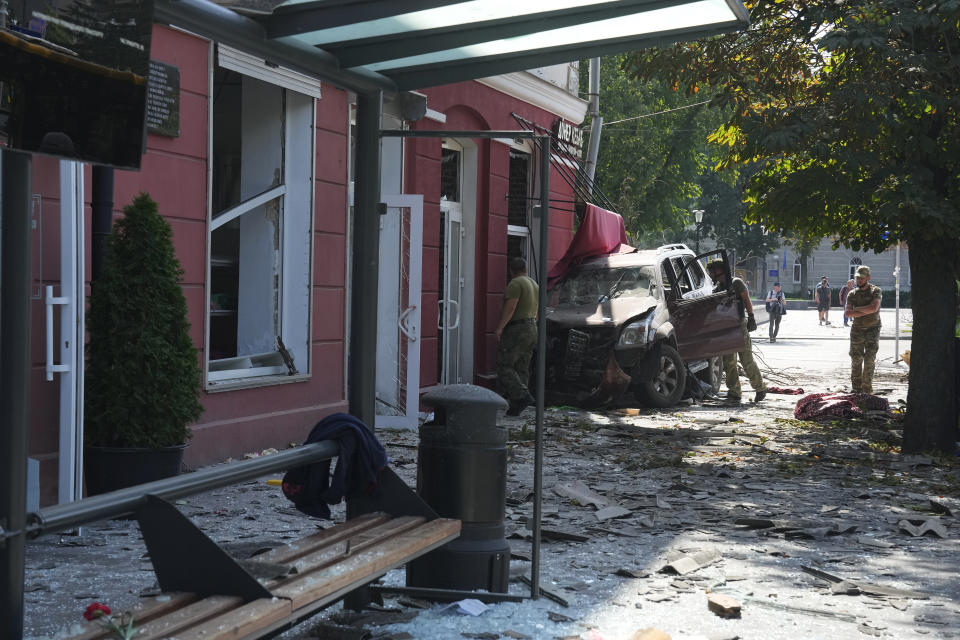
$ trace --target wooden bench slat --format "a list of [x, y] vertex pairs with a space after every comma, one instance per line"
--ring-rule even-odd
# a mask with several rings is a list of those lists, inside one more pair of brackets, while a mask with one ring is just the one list
[[243, 605], [223, 615], [218, 616], [176, 634], [176, 640], [213, 640], [242, 638], [258, 632], [290, 616], [292, 612], [291, 601], [280, 598], [262, 598]]
[[288, 564], [300, 557], [312, 552], [325, 545], [332, 544], [389, 521], [391, 516], [381, 514], [367, 514], [349, 520], [330, 528], [322, 530], [293, 542], [281, 545], [261, 554], [254, 556], [251, 560], [259, 562], [278, 564]]
[[170, 637], [175, 633], [179, 638], [179, 632], [209, 620], [213, 617], [238, 608], [245, 602], [241, 596], [210, 596], [169, 613], [160, 618], [142, 625], [134, 623], [138, 627], [137, 640], [156, 640]]
[[[197, 600], [198, 596], [192, 593], [176, 592], [142, 599], [135, 605], [124, 610], [120, 610], [112, 608], [114, 613], [118, 615], [124, 611], [129, 611], [133, 614], [136, 628], [141, 624], [160, 617], [187, 605]], [[72, 635], [69, 640], [103, 640], [109, 638], [109, 634], [98, 621], [92, 621], [84, 624], [84, 630], [78, 634]]]
[[321, 548], [300, 558], [291, 564], [296, 568], [297, 573], [275, 580], [263, 583], [272, 591], [278, 586], [296, 580], [298, 576], [327, 566], [357, 552], [386, 540], [419, 525], [423, 524], [425, 518], [412, 516], [403, 516], [383, 523], [358, 533], [346, 539]]
[[292, 600], [295, 611], [355, 583], [364, 584], [392, 569], [458, 536], [460, 531], [460, 520], [436, 519], [391, 538], [383, 543], [347, 556], [335, 564], [302, 575], [278, 588], [271, 590], [274, 595]]

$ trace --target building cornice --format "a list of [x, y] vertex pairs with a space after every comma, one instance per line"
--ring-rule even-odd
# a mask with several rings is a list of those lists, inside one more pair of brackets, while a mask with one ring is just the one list
[[476, 80], [480, 83], [556, 115], [573, 124], [578, 125], [582, 123], [585, 117], [588, 103], [560, 88], [526, 71], [522, 71]]

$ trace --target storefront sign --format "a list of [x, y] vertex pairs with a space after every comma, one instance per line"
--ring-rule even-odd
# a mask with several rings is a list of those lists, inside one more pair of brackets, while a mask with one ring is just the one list
[[554, 145], [556, 150], [570, 154], [579, 157], [582, 151], [583, 135], [583, 131], [578, 127], [572, 124], [565, 122], [559, 118], [554, 124]]
[[151, 133], [172, 137], [179, 137], [180, 76], [178, 67], [153, 60], [150, 60], [146, 108], [146, 117], [147, 129]]

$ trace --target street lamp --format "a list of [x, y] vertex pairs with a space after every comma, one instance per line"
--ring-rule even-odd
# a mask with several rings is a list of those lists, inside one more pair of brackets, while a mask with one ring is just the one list
[[699, 256], [699, 248], [701, 225], [703, 218], [704, 210], [700, 209], [694, 209], [693, 212], [695, 218], [696, 224], [696, 246], [695, 253]]

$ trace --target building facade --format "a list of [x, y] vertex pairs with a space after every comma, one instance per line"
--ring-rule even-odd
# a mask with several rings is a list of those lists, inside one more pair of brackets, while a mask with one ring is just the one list
[[[149, 133], [140, 172], [115, 172], [114, 216], [141, 191], [148, 192], [172, 227], [194, 339], [203, 370], [202, 414], [184, 460], [190, 468], [303, 440], [320, 417], [347, 409], [350, 315], [354, 96], [349, 92], [176, 28], [154, 25], [151, 57], [168, 79], [166, 109], [176, 111], [176, 127]], [[537, 227], [542, 217], [533, 200], [539, 157], [529, 144], [511, 139], [485, 140], [462, 137], [445, 139], [383, 139], [382, 194], [388, 210], [381, 223], [381, 281], [378, 295], [378, 409], [387, 424], [415, 422], [420, 389], [449, 382], [484, 382], [494, 366], [496, 320], [510, 255], [538, 256]], [[70, 499], [70, 460], [76, 460], [82, 423], [82, 363], [68, 376], [50, 375], [44, 328], [47, 313], [59, 314], [54, 344], [63, 346], [73, 334], [83, 343], [82, 309], [91, 273], [91, 167], [38, 156], [33, 161], [35, 234], [32, 345], [33, 352], [30, 454], [42, 505]], [[559, 121], [579, 126], [586, 108], [567, 83], [569, 67], [426, 89], [427, 115], [418, 121], [405, 120], [401, 104], [386, 104], [383, 129], [517, 130], [515, 114], [549, 130]], [[558, 204], [549, 217], [551, 263], [562, 254], [573, 232], [572, 204]], [[45, 299], [46, 285], [59, 297], [71, 286], [78, 291], [73, 311], [62, 310]], [[556, 174], [551, 177], [551, 200], [573, 202], [573, 190]], [[71, 231], [69, 220], [84, 222]]]

